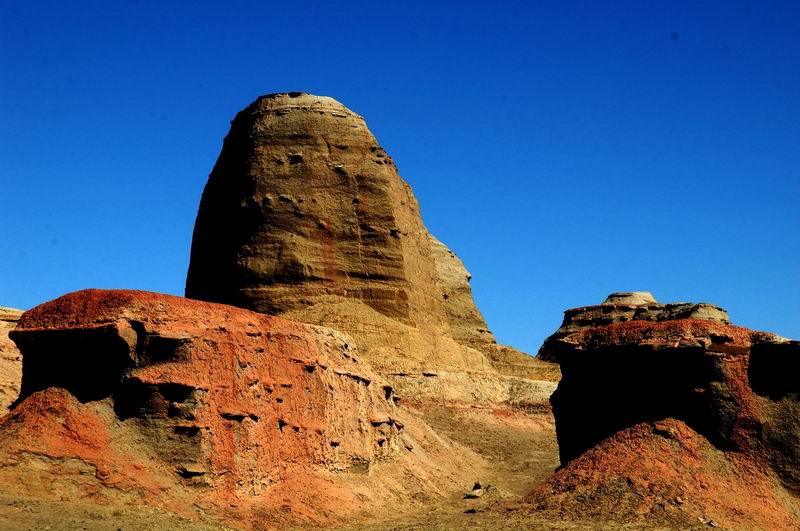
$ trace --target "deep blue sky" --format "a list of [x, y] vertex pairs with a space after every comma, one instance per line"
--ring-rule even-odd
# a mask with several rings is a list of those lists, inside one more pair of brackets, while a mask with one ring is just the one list
[[565, 308], [600, 302], [609, 291], [650, 289], [660, 301], [709, 301], [727, 308], [735, 323], [800, 338], [800, 2], [569, 2], [546, 2], [443, 2], [438, 4], [397, 2], [1, 2], [0, 20], [0, 304], [25, 308], [84, 287], [132, 288], [182, 294], [195, 214], [202, 189], [234, 114], [262, 93], [301, 91], [333, 96], [364, 117], [418, 196], [428, 228], [462, 257], [472, 273], [476, 300], [499, 340], [533, 352], [558, 325]]

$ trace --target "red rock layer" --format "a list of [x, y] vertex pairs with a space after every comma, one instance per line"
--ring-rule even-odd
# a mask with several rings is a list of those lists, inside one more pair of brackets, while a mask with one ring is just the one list
[[[337, 331], [292, 322], [232, 307], [143, 292], [86, 290], [61, 297], [25, 313], [12, 336], [23, 352], [23, 378], [20, 404], [0, 422], [0, 482], [6, 492], [24, 495], [98, 498], [108, 503], [146, 502], [177, 511], [194, 511], [198, 506], [216, 510], [243, 505], [269, 508], [285, 499], [303, 499], [305, 503], [287, 505], [293, 512], [319, 516], [340, 495], [352, 502], [358, 487], [339, 489], [331, 478], [342, 471], [359, 476], [383, 462], [407, 458], [426, 436], [423, 428], [415, 427], [417, 440], [409, 434], [394, 401], [393, 390], [356, 357], [352, 340]], [[299, 492], [315, 482], [328, 485], [326, 490]], [[433, 456], [446, 444], [425, 448]], [[442, 474], [443, 459], [430, 470]], [[344, 505], [337, 514], [349, 513]]]

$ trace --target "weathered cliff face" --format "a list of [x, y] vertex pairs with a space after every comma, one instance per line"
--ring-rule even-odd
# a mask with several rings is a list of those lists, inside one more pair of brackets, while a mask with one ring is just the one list
[[[331, 98], [291, 93], [263, 96], [236, 116], [204, 191], [196, 222], [186, 286], [186, 297], [226, 303], [338, 329], [354, 336], [365, 358], [383, 375], [431, 373], [442, 370], [497, 373], [491, 359], [498, 346], [471, 298], [468, 273], [459, 259], [429, 234], [420, 217], [419, 206], [408, 184], [401, 179], [393, 162], [368, 129], [362, 118]], [[537, 365], [523, 362], [527, 356], [514, 352], [520, 367], [529, 367], [530, 376], [535, 376]]]
[[[395, 405], [393, 389], [358, 358], [352, 339], [340, 332], [235, 308], [144, 292], [87, 290], [70, 294], [26, 312], [11, 336], [23, 353], [23, 379], [19, 405], [0, 422], [0, 484], [6, 494], [103, 500], [107, 503], [145, 503], [192, 515], [198, 506], [213, 512], [238, 506], [247, 518], [257, 518], [286, 504], [288, 517], [318, 519], [336, 505], [339, 518], [360, 510], [358, 500], [383, 474], [407, 474], [418, 489], [435, 491], [454, 477], [455, 465], [445, 454], [454, 450]], [[392, 492], [364, 496], [378, 505], [410, 495], [402, 485]], [[368, 481], [363, 474], [387, 462], [374, 478]], [[462, 451], [462, 457], [476, 465], [477, 459]]]
[[[680, 476], [692, 468], [686, 465], [702, 451], [705, 456], [699, 465], [712, 481], [715, 468], [721, 483], [730, 483], [733, 492], [747, 492], [771, 509], [764, 513], [749, 511], [749, 520], [736, 521], [737, 507], [733, 502], [717, 515], [728, 525], [772, 527], [776, 522], [800, 524], [798, 499], [786, 493], [800, 494], [800, 387], [795, 376], [800, 365], [800, 343], [767, 332], [757, 332], [729, 324], [726, 312], [710, 305], [678, 304], [661, 305], [646, 300], [636, 304], [620, 301], [566, 311], [565, 325], [546, 341], [543, 349], [561, 365], [562, 379], [551, 398], [563, 468], [538, 495], [550, 488], [559, 495], [542, 506], [566, 505], [587, 517], [591, 508], [583, 502], [591, 496], [594, 504], [616, 506], [619, 497], [635, 488], [623, 482], [628, 473], [643, 481], [644, 477], [635, 468], [656, 470], [652, 462], [661, 460], [653, 449], [658, 446], [675, 459], [660, 462], [664, 469], [650, 493], [660, 493], [648, 501], [647, 511], [654, 510], [659, 501], [667, 503], [682, 490], [697, 490], [693, 478]], [[714, 496], [693, 499], [696, 511], [713, 510]], [[759, 470], [757, 477], [739, 482], [748, 470]], [[721, 470], [717, 465], [729, 460], [733, 469]], [[634, 445], [642, 451], [626, 452], [622, 445]], [[616, 491], [610, 487], [617, 480], [623, 481]]]
[[435, 265], [437, 284], [442, 293], [442, 305], [444, 309], [451, 335], [458, 343], [485, 352], [494, 350], [496, 342], [483, 317], [474, 303], [471, 288], [469, 283], [472, 277], [456, 254], [434, 237], [429, 235], [433, 260]]
[[20, 353], [13, 342], [8, 338], [8, 334], [16, 325], [23, 311], [10, 308], [0, 307], [0, 416], [4, 415], [13, 401], [17, 399], [20, 388], [22, 359]]

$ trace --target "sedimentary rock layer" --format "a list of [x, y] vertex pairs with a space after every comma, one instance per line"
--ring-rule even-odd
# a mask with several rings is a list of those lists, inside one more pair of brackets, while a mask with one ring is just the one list
[[657, 322], [681, 319], [695, 319], [713, 321], [725, 324], [731, 323], [725, 309], [706, 303], [675, 303], [661, 304], [648, 292], [619, 292], [610, 294], [602, 304], [569, 309], [564, 312], [564, 319], [560, 328], [545, 340], [537, 355], [539, 359], [558, 362], [559, 352], [563, 349], [569, 352], [572, 348], [568, 341], [572, 333], [585, 329], [599, 326], [632, 321], [646, 321]]

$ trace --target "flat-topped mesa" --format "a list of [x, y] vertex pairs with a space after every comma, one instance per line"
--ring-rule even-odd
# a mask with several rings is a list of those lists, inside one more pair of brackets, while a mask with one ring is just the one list
[[[472, 299], [467, 270], [453, 253], [429, 234], [421, 219], [417, 200], [389, 157], [366, 126], [364, 119], [331, 98], [301, 93], [281, 93], [261, 97], [237, 115], [203, 193], [194, 231], [185, 295], [190, 298], [225, 303], [306, 322], [333, 327], [352, 335], [364, 357], [385, 375], [448, 370], [494, 372], [493, 355], [499, 347]], [[522, 368], [530, 357], [516, 352], [515, 357]]]
[[724, 324], [730, 324], [728, 313], [720, 307], [706, 303], [658, 303], [650, 292], [641, 291], [639, 292], [618, 292], [610, 294], [602, 304], [569, 309], [564, 312], [564, 319], [559, 329], [546, 339], [538, 353], [538, 357], [543, 360], [557, 362], [559, 353], [564, 347], [571, 348], [570, 341], [573, 334], [585, 329], [617, 323], [633, 321], [644, 321], [659, 322], [683, 319], [694, 319], [712, 321]]

